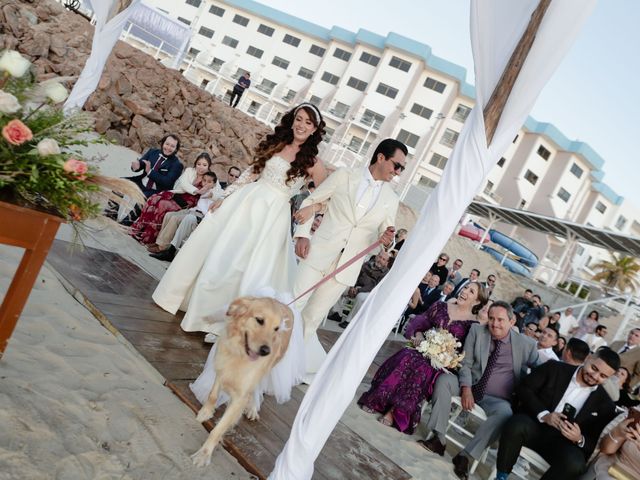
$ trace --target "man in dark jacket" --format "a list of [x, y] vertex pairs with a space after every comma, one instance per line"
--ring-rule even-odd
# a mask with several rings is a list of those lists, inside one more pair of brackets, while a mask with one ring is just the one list
[[172, 134], [166, 136], [161, 140], [159, 149], [150, 149], [139, 159], [132, 161], [130, 169], [134, 172], [141, 172], [137, 175], [127, 178], [137, 184], [147, 198], [156, 193], [172, 189], [176, 180], [178, 179], [182, 172], [183, 166], [177, 156], [180, 144], [178, 137]]

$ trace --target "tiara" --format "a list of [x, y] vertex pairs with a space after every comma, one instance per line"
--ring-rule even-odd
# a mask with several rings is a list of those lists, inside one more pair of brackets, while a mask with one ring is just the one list
[[322, 120], [321, 115], [319, 109], [315, 105], [311, 103], [306, 102], [297, 106], [294, 110], [294, 115], [303, 107], [307, 107], [311, 108], [314, 113], [316, 119], [316, 123], [319, 125], [320, 124]]

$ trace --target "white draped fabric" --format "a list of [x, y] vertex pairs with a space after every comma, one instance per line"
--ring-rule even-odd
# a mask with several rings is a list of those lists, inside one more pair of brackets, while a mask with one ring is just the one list
[[68, 111], [77, 108], [82, 108], [87, 99], [95, 90], [99, 82], [107, 60], [129, 17], [139, 5], [140, 0], [133, 0], [129, 6], [113, 18], [109, 19], [110, 14], [116, 0], [92, 1], [92, 7], [96, 21], [91, 53], [85, 65], [64, 106], [64, 110]]
[[330, 434], [354, 396], [358, 386], [393, 326], [405, 307], [415, 287], [436, 258], [454, 230], [456, 224], [479, 189], [483, 186], [487, 174], [507, 148], [530, 111], [538, 95], [570, 47], [595, 4], [595, 0], [553, 0], [540, 27], [535, 41], [507, 103], [490, 147], [487, 147], [482, 111], [495, 87], [538, 2], [534, 0], [471, 0], [471, 36], [476, 78], [476, 106], [467, 120], [438, 187], [431, 194], [392, 269], [372, 293], [331, 351], [307, 392], [296, 416], [289, 439], [277, 460], [269, 480], [307, 480], [312, 477], [315, 461]]

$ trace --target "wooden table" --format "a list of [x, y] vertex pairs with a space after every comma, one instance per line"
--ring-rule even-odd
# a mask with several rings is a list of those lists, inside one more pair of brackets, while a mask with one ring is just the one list
[[25, 251], [0, 308], [0, 359], [1, 359], [21, 313], [27, 301], [38, 274], [46, 258], [57, 231], [64, 219], [34, 210], [17, 206], [9, 203], [0, 202], [0, 243], [23, 248]]

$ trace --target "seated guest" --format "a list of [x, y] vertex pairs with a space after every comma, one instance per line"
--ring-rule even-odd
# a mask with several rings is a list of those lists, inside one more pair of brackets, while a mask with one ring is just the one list
[[617, 371], [620, 361], [618, 355], [609, 348], [603, 347], [586, 359], [584, 365], [577, 367], [560, 362], [550, 361], [533, 370], [517, 388], [517, 395], [523, 411], [511, 417], [504, 426], [500, 440], [497, 458], [497, 480], [505, 480], [519, 457], [521, 448], [525, 446], [540, 454], [551, 466], [540, 480], [560, 479], [565, 480], [577, 479], [586, 469], [586, 462], [594, 449], [602, 430], [615, 414], [615, 405], [600, 385]]
[[486, 289], [489, 296], [490, 297], [491, 297], [497, 281], [495, 274], [491, 274], [487, 276], [487, 280], [484, 284], [485, 288]]
[[463, 265], [463, 260], [458, 258], [459, 259], [454, 260], [452, 267], [449, 272], [447, 280], [453, 282], [454, 287], [462, 280], [462, 276], [460, 270]]
[[219, 183], [221, 187], [223, 190], [227, 188], [227, 186], [232, 184], [240, 177], [241, 173], [240, 169], [239, 168], [235, 166], [230, 166], [227, 172], [227, 180], [226, 182], [220, 181]]
[[532, 305], [531, 298], [533, 294], [533, 291], [529, 289], [526, 289], [521, 297], [517, 297], [511, 304], [512, 307], [518, 319], [524, 318], [523, 317], [522, 313], [527, 311]]
[[547, 327], [548, 326], [554, 329], [559, 332], [560, 332], [560, 325], [559, 321], [561, 316], [560, 312], [555, 312], [551, 314], [550, 313], [549, 320]]
[[543, 363], [549, 360], [560, 361], [553, 349], [558, 343], [558, 332], [552, 328], [546, 327], [541, 332], [538, 338], [538, 353], [540, 357], [540, 363]]
[[441, 296], [439, 300], [442, 301], [447, 301], [453, 298], [453, 292], [455, 289], [455, 284], [451, 281], [447, 280], [444, 284], [440, 293]]
[[215, 173], [211, 172], [207, 172], [203, 177], [203, 186], [210, 186], [210, 190], [201, 196], [196, 206], [187, 210], [183, 210], [167, 213], [164, 218], [162, 227], [156, 240], [156, 244], [148, 246], [147, 249], [152, 257], [165, 261], [172, 261], [176, 253], [194, 230], [207, 212], [211, 204], [216, 200], [221, 198], [222, 190], [215, 187], [217, 180]]
[[622, 365], [630, 372], [631, 378], [630, 384], [633, 389], [640, 384], [640, 328], [634, 328], [629, 331], [626, 342], [622, 341], [613, 342], [612, 347], [620, 356]]
[[[412, 347], [405, 347], [382, 364], [373, 378], [370, 389], [361, 396], [358, 403], [365, 412], [372, 413], [380, 413], [379, 421], [388, 426], [395, 426], [399, 431], [411, 434], [420, 421], [422, 402], [431, 397], [436, 380], [441, 377], [457, 377], [449, 374], [440, 375], [444, 372], [433, 367], [428, 359]], [[436, 302], [424, 314], [411, 318], [404, 336], [410, 339], [414, 348], [424, 340], [424, 333], [431, 329], [446, 329], [459, 340], [463, 342], [472, 325], [477, 323], [474, 318], [486, 301], [484, 290], [479, 283], [473, 282], [464, 288], [457, 300], [448, 303]]]
[[620, 367], [616, 374], [617, 383], [619, 388], [619, 397], [616, 403], [619, 407], [631, 408], [640, 405], [640, 400], [632, 397], [630, 382], [631, 378], [630, 374], [627, 368], [623, 367]]
[[[640, 425], [631, 414], [625, 411], [612, 420], [605, 428], [599, 444], [600, 452], [596, 458], [592, 468], [595, 475], [595, 480], [628, 479], [640, 479]], [[640, 412], [636, 412], [636, 418], [640, 417]]]
[[526, 325], [523, 332], [524, 334], [525, 335], [537, 341], [538, 339], [539, 334], [538, 325], [534, 322], [530, 322], [526, 324]]
[[399, 252], [403, 245], [405, 240], [408, 233], [407, 229], [401, 228], [396, 232], [395, 239], [395, 243], [392, 250], [392, 256], [394, 256]]
[[453, 375], [441, 375], [436, 382], [432, 399], [432, 411], [427, 424], [427, 430], [436, 434], [431, 439], [418, 441], [423, 447], [443, 457], [445, 449], [445, 437], [451, 406], [451, 397], [460, 394], [463, 409], [469, 411], [473, 409], [476, 403], [486, 412], [487, 420], [480, 425], [475, 434], [460, 453], [453, 458], [454, 472], [461, 480], [469, 477], [469, 457], [479, 460], [486, 447], [498, 439], [503, 424], [512, 414], [511, 400], [515, 388], [526, 374], [528, 368], [533, 367], [538, 363], [538, 355], [535, 342], [512, 328], [516, 320], [511, 306], [507, 302], [495, 301], [489, 309], [487, 325], [472, 325], [464, 345], [465, 356], [457, 378]]
[[461, 290], [467, 283], [479, 281], [480, 273], [481, 272], [477, 269], [472, 269], [469, 275], [469, 277], [465, 278], [462, 279], [456, 286], [456, 288], [453, 293], [453, 297], [457, 297], [458, 294]]
[[558, 336], [558, 342], [556, 346], [553, 349], [554, 352], [558, 358], [558, 359], [562, 358], [563, 352], [567, 342], [566, 338], [561, 336]]
[[162, 226], [164, 217], [167, 213], [191, 208], [195, 206], [200, 196], [208, 192], [213, 186], [209, 183], [203, 184], [203, 177], [209, 171], [211, 164], [211, 157], [205, 152], [199, 154], [194, 163], [194, 167], [187, 167], [177, 181], [174, 189], [154, 194], [146, 202], [137, 220], [132, 224], [130, 235], [143, 244], [156, 244], [156, 238]]
[[[405, 315], [417, 315], [425, 312], [432, 304], [441, 299], [441, 292], [439, 288], [440, 283], [440, 279], [439, 275], [428, 272], [429, 277], [425, 276], [419, 285], [416, 292], [419, 294], [416, 302], [412, 300], [410, 307], [415, 304], [414, 308], [409, 308], [405, 311]], [[426, 277], [429, 280], [425, 283]]]
[[592, 310], [587, 316], [580, 319], [578, 327], [574, 334], [576, 337], [584, 340], [587, 335], [595, 332], [595, 328], [599, 325], [599, 314], [596, 310]]
[[578, 320], [573, 316], [573, 310], [571, 307], [567, 307], [564, 312], [560, 315], [559, 324], [560, 325], [559, 330], [560, 334], [566, 337], [570, 338], [578, 328], [579, 324]]
[[561, 359], [564, 362], [575, 366], [582, 365], [590, 352], [588, 344], [582, 340], [573, 337], [568, 340], [563, 352]]
[[592, 352], [603, 346], [607, 346], [607, 343], [604, 337], [606, 336], [607, 332], [607, 327], [603, 325], [598, 325], [595, 330], [593, 334], [587, 334], [584, 338], [590, 348]]
[[439, 285], [443, 285], [447, 278], [449, 272], [446, 266], [449, 260], [449, 255], [443, 252], [439, 256], [436, 262], [432, 264], [432, 265], [429, 271], [434, 275], [438, 275], [440, 281]]
[[177, 156], [180, 146], [180, 140], [175, 134], [169, 134], [161, 139], [159, 149], [154, 148], [149, 150], [139, 159], [133, 160], [131, 164], [131, 170], [140, 174], [127, 178], [137, 184], [147, 198], [156, 193], [163, 191], [170, 190], [182, 172], [183, 167]]
[[545, 310], [542, 304], [541, 296], [537, 295], [533, 295], [531, 301], [532, 305], [529, 309], [525, 311], [522, 319], [523, 325], [525, 325], [531, 322], [540, 323], [540, 319], [545, 316]]
[[355, 286], [349, 288], [347, 295], [351, 298], [356, 299], [350, 311], [345, 320], [338, 325], [342, 328], [346, 328], [354, 316], [364, 303], [369, 294], [388, 272], [389, 254], [383, 250], [363, 265], [357, 280]]

